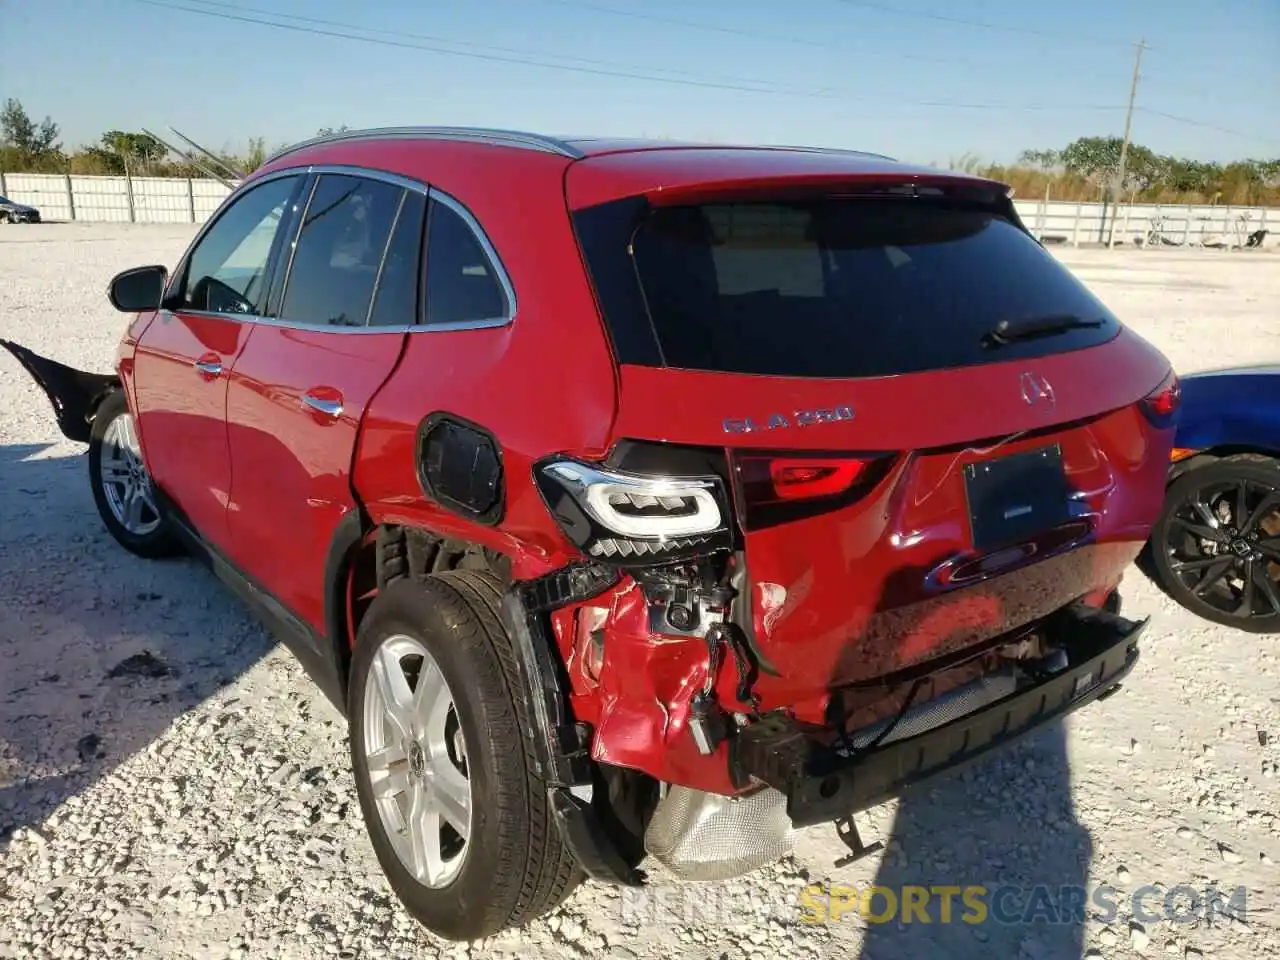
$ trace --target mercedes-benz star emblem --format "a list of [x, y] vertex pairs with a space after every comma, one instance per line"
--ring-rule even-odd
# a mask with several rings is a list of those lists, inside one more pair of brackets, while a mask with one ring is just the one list
[[1040, 404], [1051, 406], [1056, 402], [1054, 391], [1050, 383], [1043, 377], [1037, 374], [1025, 371], [1020, 378], [1021, 396], [1025, 403], [1032, 406]]

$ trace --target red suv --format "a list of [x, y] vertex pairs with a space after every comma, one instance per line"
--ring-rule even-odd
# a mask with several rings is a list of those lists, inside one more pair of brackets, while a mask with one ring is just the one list
[[861, 852], [851, 815], [1110, 693], [1135, 662], [1142, 622], [1119, 616], [1114, 589], [1159, 516], [1180, 392], [1167, 359], [1127, 328], [1026, 232], [1002, 184], [856, 152], [545, 137], [504, 131], [423, 128], [345, 132], [286, 149], [244, 182], [201, 230], [174, 271], [147, 265], [116, 276], [109, 297], [131, 320], [112, 377], [77, 372], [9, 345], [51, 396], [64, 434], [88, 444], [92, 488], [105, 524], [124, 547], [146, 557], [193, 550], [260, 611], [350, 722], [350, 754], [370, 839], [395, 891], [420, 922], [447, 938], [476, 938], [539, 915], [561, 901], [583, 876], [636, 885], [646, 854], [682, 878], [726, 878], [784, 855], [798, 827], [829, 821]]

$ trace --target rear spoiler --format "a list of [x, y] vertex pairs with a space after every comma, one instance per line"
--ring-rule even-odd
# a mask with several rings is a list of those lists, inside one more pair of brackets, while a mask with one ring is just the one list
[[824, 173], [797, 176], [729, 178], [669, 186], [657, 185], [641, 193], [654, 207], [752, 198], [767, 195], [772, 198], [789, 197], [936, 197], [970, 202], [996, 207], [1011, 206], [1011, 188], [1005, 184], [980, 178], [942, 174], [926, 175], [888, 171], [877, 173]]

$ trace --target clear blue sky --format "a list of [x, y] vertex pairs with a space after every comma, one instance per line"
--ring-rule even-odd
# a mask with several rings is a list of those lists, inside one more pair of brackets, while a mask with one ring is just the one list
[[[208, 146], [239, 148], [251, 136], [265, 136], [270, 147], [306, 137], [326, 125], [451, 124], [516, 127], [552, 133], [635, 134], [857, 147], [924, 162], [949, 162], [968, 152], [990, 160], [1012, 160], [1023, 147], [1059, 147], [1081, 135], [1121, 133], [1137, 38], [1147, 40], [1133, 138], [1155, 150], [1208, 160], [1280, 156], [1280, 0], [1058, 0], [966, 0], [501, 0], [246, 0], [217, 4], [189, 0], [8, 0], [0, 14], [0, 97], [18, 97], [35, 118], [53, 116], [68, 147], [95, 140], [104, 129], [175, 126]], [[278, 21], [321, 33], [283, 29], [229, 18]], [[379, 44], [323, 34], [372, 36]], [[520, 61], [576, 67], [579, 73]], [[1179, 122], [1151, 110], [1210, 125]], [[1002, 26], [984, 29], [955, 19]]]

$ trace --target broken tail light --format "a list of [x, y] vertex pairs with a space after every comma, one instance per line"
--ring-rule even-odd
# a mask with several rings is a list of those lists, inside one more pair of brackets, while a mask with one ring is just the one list
[[737, 479], [740, 506], [745, 529], [757, 529], [821, 514], [853, 503], [867, 494], [886, 476], [895, 459], [893, 454], [840, 455], [810, 454], [743, 453], [734, 455], [733, 464]]
[[1139, 406], [1145, 418], [1155, 427], [1161, 429], [1171, 426], [1176, 422], [1181, 405], [1180, 382], [1175, 372], [1171, 371], [1157, 388], [1140, 401]]
[[730, 546], [728, 497], [721, 479], [714, 476], [688, 477], [657, 476], [610, 469], [562, 457], [535, 466], [535, 480], [550, 512], [570, 540], [590, 557], [616, 564], [668, 562]]

